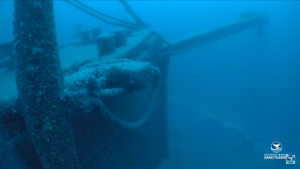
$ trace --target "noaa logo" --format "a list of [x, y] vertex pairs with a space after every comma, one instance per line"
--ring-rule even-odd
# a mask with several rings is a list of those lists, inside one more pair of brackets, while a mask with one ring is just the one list
[[286, 164], [295, 164], [295, 155], [287, 155], [286, 158]]
[[274, 153], [278, 153], [282, 150], [282, 146], [281, 143], [276, 141], [277, 142], [273, 142], [271, 145], [271, 149]]

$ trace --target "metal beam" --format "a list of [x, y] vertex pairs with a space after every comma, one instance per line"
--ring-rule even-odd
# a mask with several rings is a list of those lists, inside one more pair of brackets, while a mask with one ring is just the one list
[[[24, 168], [65, 169], [79, 169], [78, 160], [71, 122], [71, 118], [70, 114], [63, 112], [63, 106], [61, 100], [64, 87], [63, 84], [63, 76], [58, 54], [56, 39], [53, 5], [53, 0], [41, 1], [34, 1], [14, 0], [14, 19], [13, 23], [14, 29], [14, 44], [15, 48], [14, 55], [16, 59], [16, 81], [18, 92], [18, 98], [20, 101], [20, 107], [23, 112], [27, 133], [38, 157], [40, 162], [36, 160], [32, 166], [27, 166]], [[35, 153], [29, 151], [25, 153], [29, 156]]]
[[172, 49], [171, 47], [166, 45], [160, 50], [161, 54], [161, 57], [166, 57], [173, 56], [191, 49], [211, 42], [225, 37], [234, 33], [235, 33], [257, 26], [261, 26], [269, 21], [269, 16], [265, 13], [259, 13], [247, 17], [241, 18], [237, 21], [206, 32], [198, 33], [188, 36], [186, 36], [175, 41], [171, 42], [171, 45], [175, 47], [177, 50]]

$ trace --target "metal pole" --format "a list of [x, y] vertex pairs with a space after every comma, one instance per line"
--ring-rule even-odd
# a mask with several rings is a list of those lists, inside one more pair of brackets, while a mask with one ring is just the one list
[[[25, 121], [27, 132], [42, 165], [46, 169], [75, 169], [79, 168], [75, 144], [71, 127], [70, 115], [62, 111], [61, 99], [63, 88], [63, 77], [59, 59], [56, 38], [53, 9], [53, 4], [52, 0], [42, 1], [14, 0], [14, 41], [16, 64], [16, 80], [21, 107]], [[28, 157], [35, 153], [28, 152]]]
[[268, 15], [264, 13], [259, 13], [261, 14], [254, 15], [250, 17], [241, 19], [235, 22], [215, 29], [202, 33], [198, 33], [188, 36], [182, 38], [175, 41], [171, 42], [171, 45], [177, 49], [179, 49], [174, 51], [173, 48], [168, 45], [165, 45], [161, 50], [161, 57], [166, 57], [175, 55], [186, 51], [199, 46], [209, 43], [227, 36], [247, 29], [252, 27], [259, 26], [268, 22], [269, 21], [269, 17]]

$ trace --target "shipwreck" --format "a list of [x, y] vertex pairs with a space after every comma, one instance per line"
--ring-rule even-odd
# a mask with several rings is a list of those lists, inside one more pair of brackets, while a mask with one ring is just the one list
[[196, 33], [171, 42], [165, 40], [135, 14], [133, 10], [125, 0], [120, 0], [127, 12], [131, 14], [136, 22], [132, 23], [108, 16], [76, 0], [65, 0], [71, 5], [99, 20], [119, 27], [110, 33], [102, 34], [100, 29], [94, 29], [90, 31], [81, 33], [82, 42], [61, 47], [57, 47], [54, 19], [53, 4], [51, 0], [44, 1], [14, 0], [14, 41], [0, 44], [1, 55], [0, 66], [2, 77], [11, 76], [10, 80], [3, 78], [3, 86], [15, 85], [13, 94], [5, 97], [3, 90], [0, 105], [0, 147], [1, 153], [0, 168], [11, 169], [80, 169], [157, 169], [164, 158], [168, 158], [167, 99], [167, 80], [169, 59], [173, 56], [249, 28], [260, 30], [269, 21], [269, 16], [262, 12], [245, 15], [236, 21], [209, 31]]

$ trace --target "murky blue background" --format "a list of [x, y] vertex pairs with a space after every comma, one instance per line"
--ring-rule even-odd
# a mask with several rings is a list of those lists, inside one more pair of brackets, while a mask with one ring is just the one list
[[[270, 15], [271, 19], [265, 30], [263, 37], [258, 37], [255, 29], [251, 29], [238, 33], [171, 58], [170, 62], [169, 79], [169, 138], [170, 158], [162, 164], [161, 169], [238, 168], [299, 168], [300, 144], [300, 30], [300, 1], [161, 1], [128, 1], [140, 17], [167, 40], [172, 40], [191, 33], [208, 30], [235, 21], [241, 14], [249, 12], [265, 11]], [[77, 23], [81, 23], [84, 31], [100, 26], [103, 32], [107, 32], [114, 28], [95, 19], [71, 6], [63, 1], [54, 1], [58, 44], [64, 45], [75, 41], [75, 27]], [[0, 43], [12, 40], [12, 23], [13, 1], [0, 1]], [[127, 20], [132, 20], [118, 1], [83, 1], [88, 5], [95, 7], [105, 13]], [[283, 145], [282, 154], [296, 154], [296, 165], [287, 165], [284, 160], [264, 160], [264, 154], [271, 154], [270, 144], [275, 141], [279, 141]]]

